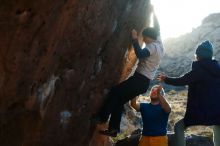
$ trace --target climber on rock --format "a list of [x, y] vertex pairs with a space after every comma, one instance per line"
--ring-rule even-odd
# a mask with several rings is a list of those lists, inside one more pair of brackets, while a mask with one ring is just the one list
[[195, 53], [196, 59], [192, 64], [192, 70], [187, 73], [181, 77], [175, 78], [168, 77], [164, 74], [161, 74], [157, 77], [159, 81], [165, 82], [165, 83], [177, 86], [181, 86], [188, 85], [188, 93], [187, 106], [186, 110], [185, 117], [176, 123], [174, 127], [176, 143], [176, 146], [186, 146], [186, 142], [184, 139], [184, 132], [189, 126], [202, 125], [209, 126], [213, 126], [214, 136], [214, 142], [215, 146], [220, 146], [220, 110], [219, 106], [220, 100], [220, 65], [217, 61], [213, 59], [213, 46], [209, 41], [205, 41], [198, 45]]
[[148, 27], [143, 30], [142, 34], [144, 42], [146, 46], [142, 49], [138, 41], [138, 35], [136, 30], [132, 30], [131, 34], [135, 53], [139, 61], [137, 68], [133, 76], [130, 77], [126, 80], [113, 87], [108, 94], [106, 99], [96, 116], [92, 118], [92, 121], [97, 121], [94, 123], [103, 123], [108, 121], [110, 115], [111, 115], [108, 129], [100, 132], [101, 134], [109, 136], [115, 137], [120, 130], [120, 125], [124, 104], [130, 100], [141, 94], [145, 93], [149, 89], [150, 80], [154, 79], [157, 70], [159, 66], [160, 61], [164, 54], [164, 48], [162, 42], [160, 38], [160, 29], [159, 24], [155, 15], [152, 11], [154, 18], [154, 27]]
[[150, 99], [151, 99], [150, 103], [137, 103], [137, 98], [132, 99], [130, 103], [131, 107], [132, 107], [137, 111], [141, 113], [143, 125], [143, 129], [141, 138], [139, 142], [139, 146], [168, 146], [167, 129], [168, 118], [171, 111], [171, 108], [165, 97], [164, 91], [161, 85], [155, 85], [157, 86], [153, 86], [150, 92]]

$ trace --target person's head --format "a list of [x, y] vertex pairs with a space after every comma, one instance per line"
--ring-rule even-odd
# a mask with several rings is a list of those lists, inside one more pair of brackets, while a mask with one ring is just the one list
[[155, 28], [149, 27], [148, 27], [144, 29], [142, 33], [143, 39], [143, 41], [147, 44], [148, 44], [156, 40], [158, 36], [158, 32]]
[[[160, 87], [159, 85], [156, 85], [152, 87], [150, 93], [150, 97], [151, 101], [159, 101], [158, 91]], [[163, 95], [164, 93], [163, 87], [159, 93], [160, 95], [161, 93], [161, 91]]]
[[212, 59], [213, 57], [213, 47], [210, 41], [207, 40], [198, 45], [195, 53], [196, 57], [197, 60]]

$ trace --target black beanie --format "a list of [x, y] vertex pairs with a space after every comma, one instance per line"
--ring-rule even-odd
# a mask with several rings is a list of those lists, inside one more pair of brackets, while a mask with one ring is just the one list
[[142, 33], [143, 36], [145, 37], [149, 37], [155, 40], [156, 40], [158, 35], [158, 31], [154, 28], [150, 27], [146, 28], [145, 28]]
[[205, 41], [198, 45], [198, 46], [195, 53], [198, 57], [203, 58], [212, 58], [213, 56], [213, 47], [210, 41], [207, 40]]

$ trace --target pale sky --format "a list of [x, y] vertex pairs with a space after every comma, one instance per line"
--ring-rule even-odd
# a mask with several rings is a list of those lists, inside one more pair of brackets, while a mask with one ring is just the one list
[[155, 12], [159, 20], [160, 25], [161, 27], [161, 31], [162, 39], [165, 39], [169, 37], [175, 37], [186, 33], [191, 32], [192, 28], [196, 28], [200, 25], [202, 20], [207, 16], [212, 13], [220, 12], [220, 0], [151, 0], [151, 2], [154, 6]]

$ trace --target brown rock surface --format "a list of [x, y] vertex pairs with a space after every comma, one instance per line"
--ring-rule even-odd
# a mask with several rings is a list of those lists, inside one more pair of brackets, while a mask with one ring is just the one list
[[79, 0], [39, 0], [35, 1], [25, 0], [15, 1], [1, 0], [0, 9], [0, 145], [6, 146], [88, 146], [94, 130], [90, 125], [89, 117], [95, 112], [102, 102], [103, 96], [112, 85], [126, 78], [135, 62], [135, 57], [131, 48], [129, 35], [132, 28], [136, 28], [139, 32], [145, 26], [149, 16], [149, 1], [143, 0]]
[[107, 129], [107, 124], [99, 124], [101, 125], [97, 125], [96, 129], [95, 129], [93, 134], [91, 135], [93, 135], [90, 141], [90, 142], [89, 146], [113, 146], [113, 139], [112, 141], [111, 137], [103, 135], [99, 133], [100, 130], [104, 130]]

